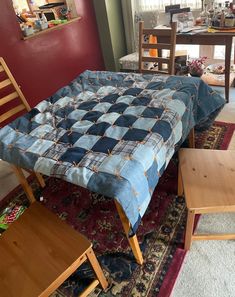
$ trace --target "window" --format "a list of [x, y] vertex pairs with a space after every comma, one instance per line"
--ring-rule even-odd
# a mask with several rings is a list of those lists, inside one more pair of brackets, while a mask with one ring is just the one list
[[202, 1], [200, 0], [180, 0], [182, 1], [176, 0], [157, 0], [159, 1], [153, 0], [135, 0], [137, 7], [138, 5], [141, 10], [154, 10], [152, 9], [164, 10], [166, 5], [182, 4], [181, 5], [181, 7], [190, 7], [193, 9], [201, 9], [202, 3]]

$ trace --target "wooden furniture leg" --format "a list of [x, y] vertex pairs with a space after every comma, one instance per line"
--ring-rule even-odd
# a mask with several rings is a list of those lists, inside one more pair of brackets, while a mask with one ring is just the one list
[[188, 138], [189, 138], [189, 147], [191, 148], [195, 148], [195, 136], [194, 129], [193, 127], [190, 131]]
[[17, 177], [19, 181], [19, 182], [22, 186], [31, 204], [32, 203], [36, 201], [36, 200], [33, 193], [32, 189], [24, 175], [24, 174], [21, 168], [14, 165], [11, 165], [11, 166]]
[[123, 210], [120, 204], [115, 199], [115, 204], [121, 221], [126, 235], [130, 245], [133, 253], [135, 257], [138, 264], [142, 265], [143, 263], [143, 258], [138, 241], [137, 236], [135, 235], [131, 237], [128, 236], [128, 235], [130, 228], [130, 223]]
[[180, 165], [178, 165], [178, 188], [177, 195], [179, 196], [183, 196], [184, 192], [183, 188], [182, 173], [181, 175]]
[[92, 248], [90, 248], [88, 252], [87, 251], [86, 255], [95, 273], [99, 283], [100, 283], [104, 291], [105, 290], [106, 290], [108, 286], [108, 283], [105, 277], [97, 259]]
[[185, 240], [185, 244], [184, 246], [185, 250], [189, 250], [191, 246], [192, 241], [193, 229], [195, 216], [195, 212], [191, 210], [188, 210], [187, 220], [186, 231]]
[[33, 174], [36, 178], [38, 182], [39, 186], [41, 186], [43, 189], [46, 185], [45, 182], [40, 173], [39, 173], [32, 171], [31, 171], [27, 169], [23, 169], [30, 174]]
[[230, 71], [231, 57], [232, 41], [233, 37], [231, 36], [230, 35], [227, 39], [226, 45], [225, 48], [225, 70], [226, 68], [225, 75], [225, 97], [227, 104], [229, 101], [229, 97], [230, 79]]

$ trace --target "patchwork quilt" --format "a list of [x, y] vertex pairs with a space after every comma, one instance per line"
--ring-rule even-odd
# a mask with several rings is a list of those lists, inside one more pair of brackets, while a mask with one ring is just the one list
[[135, 232], [140, 221], [145, 212], [160, 177], [174, 153], [187, 136], [191, 128], [205, 121], [223, 106], [225, 102], [223, 98], [198, 78], [133, 74], [121, 73], [85, 71], [70, 84], [36, 106], [28, 113], [20, 117], [0, 130], [0, 158], [23, 168], [27, 168], [46, 175], [61, 178], [67, 181], [116, 199], [122, 206]]

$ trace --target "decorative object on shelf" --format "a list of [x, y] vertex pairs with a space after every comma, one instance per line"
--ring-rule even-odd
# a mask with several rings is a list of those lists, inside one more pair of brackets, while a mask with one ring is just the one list
[[194, 59], [192, 60], [187, 62], [189, 72], [191, 76], [194, 76], [201, 77], [204, 72], [205, 66], [205, 62], [207, 58], [208, 57], [200, 57], [202, 58]]

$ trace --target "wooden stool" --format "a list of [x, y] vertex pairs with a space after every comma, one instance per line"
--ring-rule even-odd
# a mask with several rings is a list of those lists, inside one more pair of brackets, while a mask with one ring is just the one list
[[200, 149], [181, 149], [179, 153], [179, 160], [178, 195], [181, 195], [185, 194], [185, 198], [188, 211], [185, 242], [185, 249], [189, 250], [193, 240], [218, 240], [235, 239], [235, 234], [193, 234], [193, 229], [195, 214], [228, 212], [235, 212], [235, 151], [210, 150]]
[[97, 277], [83, 293], [81, 296], [86, 296], [100, 283], [103, 289], [106, 289], [108, 285], [100, 266], [92, 249], [92, 245], [84, 236], [80, 234], [39, 203], [35, 201], [16, 222], [10, 225], [9, 229], [0, 237], [0, 293], [1, 297], [21, 297], [48, 296], [52, 293], [85, 261], [89, 261]]

